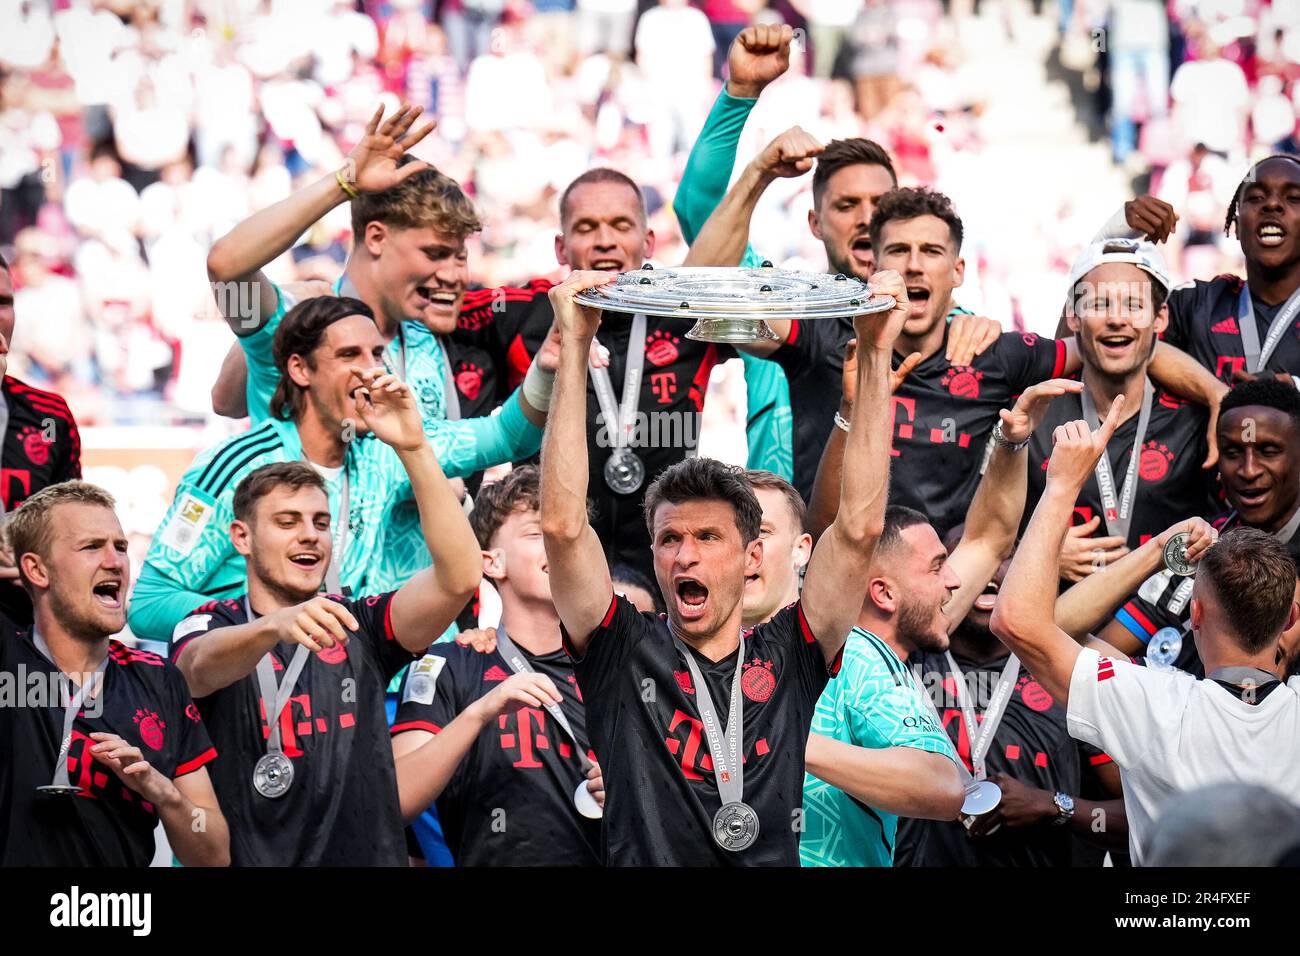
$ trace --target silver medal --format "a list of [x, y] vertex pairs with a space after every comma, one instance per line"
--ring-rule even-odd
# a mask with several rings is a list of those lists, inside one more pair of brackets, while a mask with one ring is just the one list
[[1148, 643], [1145, 656], [1148, 665], [1159, 668], [1172, 668], [1179, 656], [1182, 648], [1182, 633], [1179, 629], [1172, 627], [1166, 627], [1157, 631]]
[[624, 449], [617, 449], [606, 462], [604, 468], [604, 475], [607, 485], [614, 491], [621, 494], [632, 494], [641, 487], [645, 479], [645, 467], [639, 458], [633, 453]]
[[1000, 802], [1002, 794], [1000, 788], [995, 784], [987, 779], [977, 781], [972, 779], [966, 788], [965, 799], [961, 808], [961, 813], [970, 816], [979, 816], [994, 810]]
[[588, 819], [601, 819], [603, 811], [596, 799], [587, 787], [587, 780], [583, 779], [579, 784], [574, 793], [574, 804], [579, 814]]
[[1186, 550], [1191, 537], [1190, 533], [1185, 531], [1172, 536], [1164, 547], [1163, 556], [1165, 567], [1175, 575], [1188, 576], [1195, 574], [1196, 566], [1187, 559]]
[[75, 795], [83, 792], [83, 788], [73, 785], [62, 785], [52, 784], [35, 788], [37, 793], [48, 795]]
[[759, 820], [754, 810], [745, 803], [737, 801], [723, 805], [713, 819], [713, 830], [715, 841], [724, 849], [736, 852], [743, 851], [755, 842], [759, 833]]
[[253, 774], [253, 784], [256, 792], [269, 799], [276, 799], [288, 792], [293, 781], [294, 771], [292, 763], [283, 753], [275, 752], [263, 755], [256, 763]]

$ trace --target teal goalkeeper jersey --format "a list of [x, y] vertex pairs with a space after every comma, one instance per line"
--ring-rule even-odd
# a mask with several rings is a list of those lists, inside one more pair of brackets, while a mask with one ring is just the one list
[[[245, 433], [228, 439], [200, 455], [182, 478], [167, 517], [154, 537], [132, 597], [128, 622], [136, 637], [169, 641], [172, 627], [199, 604], [236, 594], [244, 587], [245, 563], [230, 541], [234, 490], [245, 475], [267, 463], [300, 460], [304, 454], [295, 424], [271, 418]], [[414, 574], [431, 563], [408, 476], [395, 451], [373, 436], [364, 436], [349, 444], [343, 465], [349, 480], [349, 522], [340, 579], [353, 595], [382, 593], [399, 587]], [[540, 432], [526, 420], [517, 402], [508, 402], [494, 418], [502, 428], [500, 442], [478, 442], [446, 427], [446, 422], [425, 420], [425, 432], [447, 477], [463, 477], [510, 457], [507, 447], [526, 447], [526, 435]], [[342, 472], [338, 478], [327, 481], [333, 524], [337, 530]]]
[[[841, 669], [837, 679], [828, 683], [817, 704], [811, 731], [860, 748], [911, 747], [957, 759], [949, 740], [923, 697], [924, 691], [913, 674], [882, 639], [856, 626], [850, 633], [844, 649]], [[892, 866], [898, 816], [869, 806], [808, 773], [804, 782], [803, 831], [799, 842], [802, 866]]]

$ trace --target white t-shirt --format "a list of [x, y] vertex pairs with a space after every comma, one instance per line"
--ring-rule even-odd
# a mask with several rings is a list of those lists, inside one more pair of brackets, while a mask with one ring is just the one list
[[1275, 689], [1255, 705], [1245, 702], [1214, 681], [1201, 680], [1181, 671], [1152, 669], [1101, 656], [1094, 650], [1082, 650], [1075, 664], [1070, 685], [1067, 719], [1071, 736], [1105, 750], [1121, 769], [1132, 862], [1140, 866], [1156, 820], [1175, 794], [1220, 782], [1240, 782], [1264, 786], [1292, 799], [1300, 792], [1300, 676]]

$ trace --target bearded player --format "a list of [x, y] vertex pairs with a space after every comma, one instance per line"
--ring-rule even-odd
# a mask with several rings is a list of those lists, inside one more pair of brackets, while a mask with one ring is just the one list
[[744, 583], [764, 562], [760, 507], [743, 473], [709, 459], [693, 458], [667, 469], [647, 491], [645, 511], [658, 583], [669, 604], [666, 620], [640, 614], [614, 595], [600, 543], [587, 520], [585, 416], [586, 354], [600, 322], [599, 311], [576, 304], [577, 292], [613, 280], [609, 274], [577, 273], [550, 294], [561, 326], [561, 363], [543, 451], [541, 519], [553, 595], [586, 703], [588, 729], [602, 764], [607, 792], [602, 843], [604, 861], [616, 865], [796, 865], [804, 748], [814, 705], [829, 677], [837, 671], [841, 649], [865, 596], [865, 574], [884, 516], [888, 461], [886, 411], [890, 382], [889, 353], [909, 309], [901, 277], [887, 272], [873, 277], [872, 292], [894, 296], [895, 305], [887, 315], [858, 318], [860, 392], [868, 412], [849, 436], [841, 511], [810, 557], [802, 598], [766, 623], [742, 632]]
[[234, 598], [205, 605], [174, 628], [173, 654], [224, 755], [213, 776], [230, 816], [235, 865], [405, 865], [407, 858], [383, 695], [391, 678], [435, 641], [472, 594], [482, 577], [473, 537], [458, 500], [425, 437], [418, 407], [407, 386], [379, 370], [353, 370], [364, 384], [354, 397], [356, 413], [373, 433], [396, 451], [409, 477], [433, 564], [395, 591], [353, 599], [318, 595], [332, 555], [330, 504], [323, 479], [310, 464], [294, 461], [269, 464], [251, 473], [236, 487], [231, 538], [247, 565], [247, 590]]
[[125, 607], [130, 575], [126, 538], [115, 515], [113, 498], [92, 484], [74, 481], [47, 487], [31, 497], [11, 517], [7, 531], [21, 578], [34, 606], [34, 629], [0, 634], [0, 675], [10, 687], [18, 679], [29, 693], [40, 676], [51, 689], [63, 688], [38, 706], [0, 706], [0, 864], [7, 866], [147, 866], [155, 854], [155, 829], [160, 821], [175, 856], [186, 866], [229, 864], [229, 835], [207, 768], [217, 756], [183, 679], [172, 663], [111, 639], [126, 627]]

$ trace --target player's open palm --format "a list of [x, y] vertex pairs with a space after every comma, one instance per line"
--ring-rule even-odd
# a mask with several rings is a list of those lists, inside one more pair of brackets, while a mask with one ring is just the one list
[[789, 70], [793, 29], [785, 24], [748, 26], [742, 31], [730, 48], [728, 63], [729, 67], [728, 90], [733, 96], [756, 99], [768, 84]]
[[1083, 387], [1082, 382], [1065, 379], [1053, 379], [1030, 386], [1022, 392], [1012, 409], [1000, 411], [1003, 437], [1016, 444], [1028, 439], [1041, 423], [1053, 399], [1068, 392], [1079, 393]]
[[353, 365], [350, 372], [361, 380], [362, 386], [354, 394], [354, 404], [357, 415], [375, 436], [398, 451], [415, 451], [426, 443], [420, 411], [409, 386], [394, 375], [378, 368], [365, 370]]
[[429, 167], [427, 163], [415, 161], [399, 167], [398, 163], [409, 149], [426, 137], [436, 127], [436, 121], [426, 123], [414, 132], [410, 132], [412, 125], [422, 112], [422, 107], [403, 104], [391, 117], [383, 118], [383, 106], [378, 107], [367, 125], [365, 134], [349, 154], [342, 171], [343, 176], [358, 192], [373, 192], [391, 188], [411, 176]]

